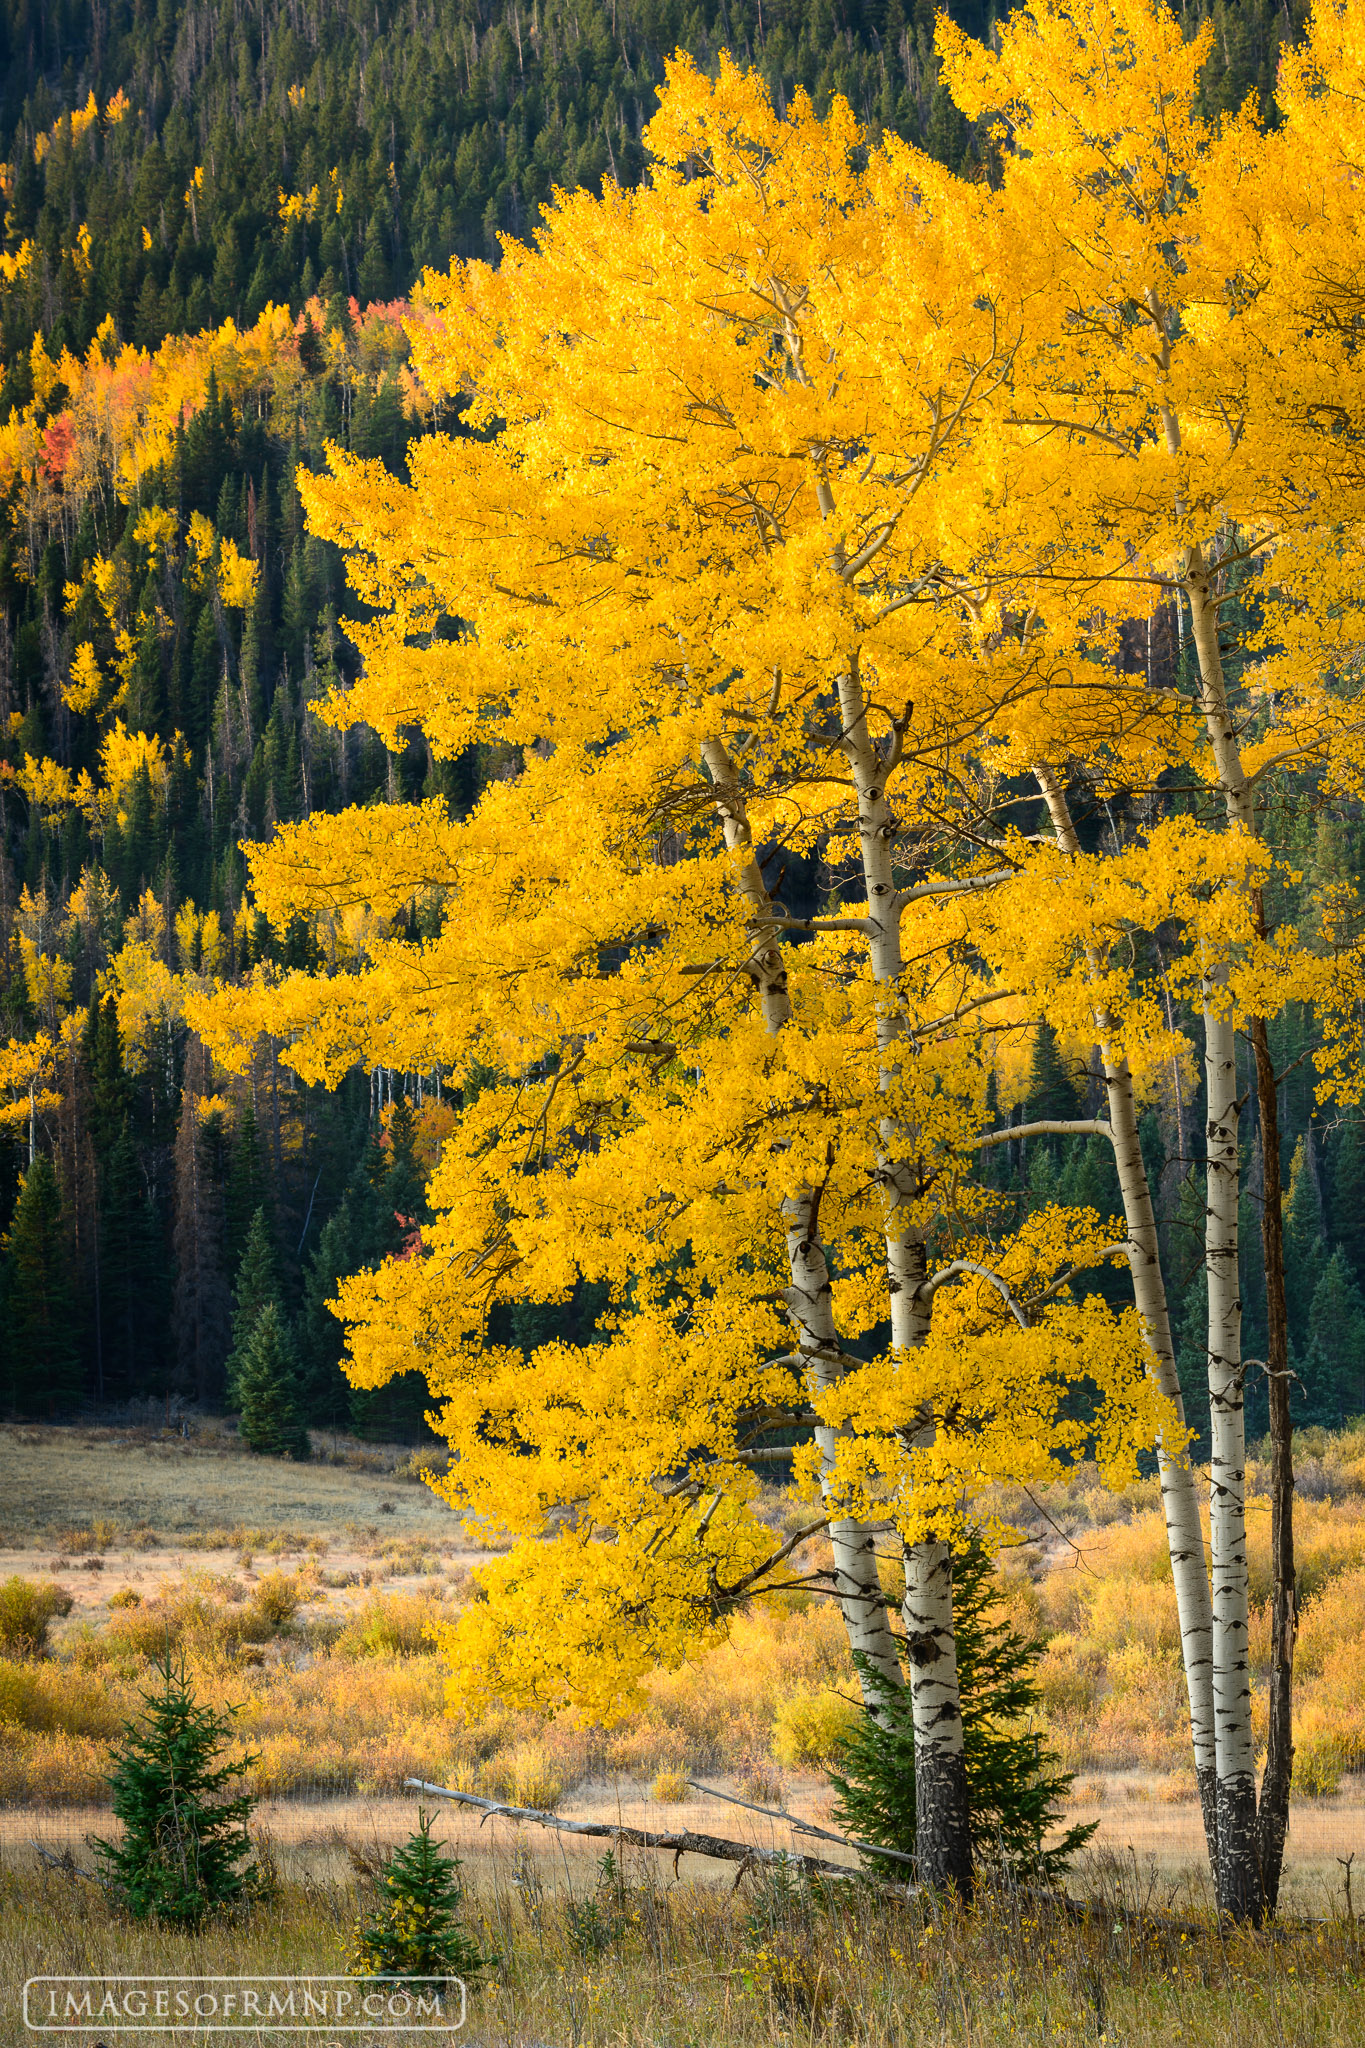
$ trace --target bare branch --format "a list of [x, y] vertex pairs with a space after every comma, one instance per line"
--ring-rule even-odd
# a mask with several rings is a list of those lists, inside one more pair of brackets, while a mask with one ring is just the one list
[[926, 883], [896, 894], [894, 901], [895, 908], [899, 910], [916, 901], [936, 897], [948, 897], [963, 893], [969, 893], [996, 886], [1007, 879], [1014, 879], [1019, 871], [1012, 867], [948, 883]]
[[764, 925], [779, 929], [813, 931], [847, 931], [870, 935], [873, 929], [873, 920], [866, 918], [823, 918], [801, 919], [775, 915], [761, 919]]
[[421, 1793], [443, 1798], [481, 1810], [485, 1818], [500, 1817], [543, 1826], [563, 1833], [592, 1838], [611, 1839], [636, 1847], [672, 1852], [676, 1861], [684, 1852], [744, 1865], [756, 1864], [796, 1866], [807, 1873], [849, 1879], [861, 1876], [857, 1867], [688, 1831], [647, 1831], [610, 1823], [566, 1820], [542, 1810], [515, 1806], [409, 1777], [404, 1785]]
[[802, 1820], [785, 1810], [758, 1805], [688, 1778], [687, 1784], [704, 1795], [730, 1803], [768, 1818], [781, 1820], [797, 1832], [825, 1840], [871, 1855], [885, 1856], [893, 1860], [913, 1865], [917, 1859], [912, 1853], [886, 1849], [841, 1836]]
[[1021, 1138], [1049, 1135], [1101, 1135], [1113, 1141], [1113, 1130], [1109, 1123], [1101, 1119], [1041, 1119], [985, 1134], [971, 1141], [973, 1149], [985, 1149]]
[[1021, 1329], [1029, 1328], [1026, 1316], [1004, 1279], [991, 1268], [972, 1260], [958, 1259], [925, 1280], [916, 1290], [916, 1297], [931, 1299], [938, 1287], [960, 1274], [971, 1273], [985, 1280], [997, 1289]]

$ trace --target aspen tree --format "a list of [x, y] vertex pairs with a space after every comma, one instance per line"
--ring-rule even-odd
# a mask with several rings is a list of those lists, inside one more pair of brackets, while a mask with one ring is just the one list
[[[1168, 760], [1188, 762], [1221, 803], [1229, 836], [1249, 849], [1222, 930], [1204, 928], [1200, 983], [1208, 1106], [1206, 1227], [1211, 1463], [1213, 1813], [1206, 1807], [1221, 1905], [1233, 1915], [1258, 1920], [1277, 1887], [1287, 1780], [1287, 1655], [1280, 1654], [1276, 1750], [1258, 1826], [1248, 1649], [1244, 1413], [1238, 1273], [1239, 1125], [1236, 1031], [1248, 1019], [1258, 1054], [1266, 1145], [1278, 1143], [1263, 1021], [1292, 993], [1312, 993], [1313, 972], [1290, 932], [1267, 936], [1261, 893], [1267, 866], [1254, 857], [1258, 784], [1286, 758], [1353, 761], [1358, 750], [1351, 711], [1282, 645], [1267, 730], [1247, 746], [1245, 709], [1234, 705], [1220, 635], [1238, 571], [1266, 610], [1243, 649], [1271, 649], [1300, 607], [1305, 574], [1330, 587], [1341, 570], [1340, 518], [1358, 518], [1359, 504], [1331, 450], [1324, 372], [1352, 397], [1360, 380], [1349, 349], [1324, 346], [1302, 265], [1273, 227], [1307, 197], [1289, 120], [1283, 144], [1267, 144], [1249, 111], [1216, 133], [1199, 118], [1199, 74], [1211, 28], [1188, 45], [1165, 7], [1095, 0], [1077, 10], [1041, 5], [1002, 30], [998, 55], [977, 49], [944, 23], [947, 74], [960, 107], [974, 115], [999, 110], [1004, 156], [1003, 202], [1043, 254], [1053, 300], [1037, 354], [1017, 357], [1009, 418], [1032, 481], [1031, 502], [1052, 507], [1044, 581], [1120, 613], [1171, 591], [1188, 607], [1198, 674], [1195, 697], [1168, 705]], [[1197, 1761], [1206, 1784], [1208, 1726], [1186, 1618], [1199, 1603], [1182, 1601]], [[1074, 609], [1069, 637], [1101, 654], [1094, 619]], [[1171, 1530], [1178, 1587], [1189, 1551]]]
[[[858, 169], [848, 109], [777, 119], [761, 87], [724, 61], [714, 83], [678, 62], [649, 140], [658, 167], [646, 189], [560, 198], [533, 248], [425, 281], [431, 316], [411, 337], [424, 389], [464, 399], [466, 434], [414, 445], [411, 487], [343, 455], [306, 489], [314, 528], [348, 549], [365, 671], [331, 717], [423, 731], [438, 755], [494, 739], [521, 759], [460, 826], [437, 803], [308, 819], [253, 855], [255, 905], [275, 922], [306, 914], [355, 931], [349, 972], [280, 975], [191, 1009], [221, 1059], [240, 1060], [267, 1027], [308, 1079], [335, 1080], [353, 1064], [442, 1065], [466, 1101], [431, 1184], [421, 1252], [342, 1286], [353, 1380], [371, 1386], [419, 1363], [457, 1458], [445, 1496], [519, 1538], [444, 1640], [464, 1694], [612, 1716], [653, 1660], [676, 1662], [716, 1635], [737, 1603], [800, 1572], [803, 1538], [828, 1530], [834, 1561], [821, 1583], [840, 1600], [852, 1648], [899, 1684], [873, 1540], [894, 1532], [904, 1551], [924, 1877], [965, 1887], [970, 1873], [951, 1622], [950, 1552], [991, 1480], [1038, 1478], [1088, 1449], [1113, 1473], [1175, 1418], [1149, 1373], [1138, 1319], [1074, 1297], [1069, 1275], [1115, 1254], [1092, 1212], [1043, 1211], [1003, 1243], [970, 1167], [995, 1040], [976, 1023], [1004, 998], [983, 976], [964, 906], [1017, 877], [1024, 850], [961, 799], [957, 763], [1000, 715], [994, 670], [972, 657], [985, 622], [942, 569], [987, 542], [992, 418], [1025, 315], [992, 199], [891, 142]], [[600, 1343], [517, 1352], [488, 1342], [497, 1301], [559, 1299], [580, 1275], [611, 1289]], [[812, 1520], [779, 1544], [756, 1515], [751, 1463], [767, 1432], [795, 1423], [815, 1432], [795, 1461]], [[781, 864], [818, 858], [832, 879], [825, 911], [796, 916], [782, 896]], [[435, 936], [414, 946], [389, 927], [417, 894], [432, 899]], [[1065, 1389], [1084, 1375], [1100, 1394], [1092, 1418], [1068, 1416]]]

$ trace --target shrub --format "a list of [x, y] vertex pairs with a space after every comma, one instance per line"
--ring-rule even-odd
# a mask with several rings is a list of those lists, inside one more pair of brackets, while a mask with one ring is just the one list
[[73, 1736], [108, 1737], [117, 1732], [120, 1715], [107, 1687], [89, 1673], [50, 1663], [0, 1662], [0, 1724], [33, 1732], [61, 1732]]
[[113, 1811], [125, 1829], [118, 1846], [99, 1839], [94, 1844], [114, 1894], [135, 1918], [153, 1918], [181, 1926], [197, 1926], [209, 1911], [242, 1902], [257, 1888], [247, 1827], [254, 1799], [232, 1791], [246, 1773], [252, 1759], [222, 1760], [231, 1732], [229, 1718], [195, 1701], [182, 1666], [174, 1668], [168, 1656], [161, 1670], [162, 1688], [142, 1694], [146, 1713], [143, 1727], [128, 1722], [109, 1782]]
[[434, 1653], [434, 1643], [428, 1631], [442, 1618], [437, 1602], [426, 1594], [375, 1594], [359, 1609], [340, 1634], [336, 1645], [343, 1655], [358, 1657], [385, 1655], [409, 1656]]
[[286, 1627], [293, 1619], [301, 1603], [302, 1594], [297, 1578], [282, 1572], [272, 1572], [262, 1578], [253, 1592], [244, 1621], [244, 1635], [247, 1640], [253, 1639], [253, 1627], [263, 1628], [270, 1635]]
[[112, 1611], [136, 1607], [142, 1605], [142, 1596], [137, 1590], [131, 1587], [126, 1587], [111, 1596], [109, 1604]]
[[659, 1772], [650, 1786], [650, 1798], [659, 1804], [684, 1804], [691, 1796], [691, 1789], [685, 1776], [680, 1770], [668, 1769]]
[[55, 1617], [69, 1614], [74, 1604], [73, 1596], [59, 1585], [38, 1584], [14, 1574], [0, 1586], [0, 1653], [13, 1658], [31, 1658], [45, 1655], [50, 1624]]
[[1343, 1761], [1339, 1744], [1334, 1735], [1320, 1733], [1300, 1737], [1295, 1743], [1291, 1789], [1292, 1794], [1311, 1798], [1332, 1797], [1338, 1792], [1343, 1771]]
[[58, 1808], [102, 1803], [107, 1794], [108, 1744], [58, 1730], [36, 1733], [6, 1728], [0, 1746], [0, 1804]]
[[598, 1876], [592, 1895], [580, 1901], [570, 1900], [565, 1907], [565, 1927], [571, 1948], [585, 1963], [597, 1961], [621, 1942], [629, 1926], [628, 1901], [623, 1872], [614, 1852], [609, 1849], [598, 1863]]
[[836, 1692], [828, 1689], [817, 1694], [797, 1693], [781, 1703], [773, 1722], [772, 1749], [777, 1762], [789, 1768], [819, 1767], [840, 1750], [860, 1721], [860, 1710], [853, 1702]]
[[562, 1775], [545, 1747], [538, 1743], [527, 1743], [512, 1747], [489, 1759], [479, 1773], [480, 1783], [487, 1796], [518, 1806], [553, 1812], [562, 1800], [565, 1788]]

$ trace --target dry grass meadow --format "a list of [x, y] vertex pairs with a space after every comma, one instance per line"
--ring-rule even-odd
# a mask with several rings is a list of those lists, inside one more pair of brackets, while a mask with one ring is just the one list
[[[423, 1630], [465, 1598], [483, 1552], [430, 1493], [409, 1453], [320, 1438], [308, 1466], [251, 1458], [220, 1425], [185, 1436], [149, 1424], [123, 1429], [0, 1428], [0, 1576], [55, 1590], [59, 1607], [44, 1653], [0, 1655], [0, 2029], [21, 2038], [12, 1991], [28, 1975], [65, 1969], [337, 1969], [379, 1854], [414, 1825], [408, 1776], [638, 1827], [683, 1825], [783, 1848], [782, 1826], [688, 1790], [686, 1776], [821, 1820], [831, 1801], [821, 1765], [850, 1712], [851, 1675], [837, 1615], [795, 1596], [741, 1617], [728, 1643], [685, 1672], [654, 1674], [639, 1712], [608, 1733], [506, 1713], [469, 1720], [449, 1693]], [[1043, 1501], [999, 1500], [1026, 1540], [1001, 1562], [1002, 1592], [1015, 1618], [1043, 1638], [1044, 1732], [1076, 1777], [1068, 1818], [1098, 1818], [1101, 1830], [1072, 1891], [1097, 1903], [1084, 1921], [1029, 1898], [993, 1897], [966, 1917], [836, 1884], [822, 1897], [693, 1859], [631, 1854], [603, 1880], [602, 1845], [442, 1808], [439, 1830], [460, 1856], [487, 1947], [501, 1958], [473, 2002], [467, 2038], [524, 2048], [574, 2043], [906, 2042], [1365, 2043], [1359, 1908], [1365, 1887], [1365, 1432], [1304, 1444], [1298, 1542], [1306, 1602], [1299, 1654], [1299, 1761], [1284, 1919], [1275, 1936], [1225, 1938], [1211, 1918], [1189, 1774], [1175, 1620], [1154, 1488], [1109, 1497], [1083, 1471]], [[87, 1837], [110, 1829], [104, 1789], [111, 1742], [159, 1652], [181, 1652], [202, 1695], [235, 1708], [238, 1747], [251, 1756], [260, 1849], [278, 1879], [272, 1900], [191, 1940], [126, 1925], [88, 1877]], [[1266, 1515], [1253, 1518], [1254, 1592], [1266, 1595]], [[1262, 1608], [1253, 1647], [1269, 1648]], [[774, 1490], [774, 1525], [791, 1510]]]

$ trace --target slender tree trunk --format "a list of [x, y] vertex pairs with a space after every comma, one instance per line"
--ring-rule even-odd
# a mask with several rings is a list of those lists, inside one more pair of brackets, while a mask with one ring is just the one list
[[[1205, 1000], [1206, 1072], [1209, 1078], [1206, 1259], [1209, 1285], [1209, 1381], [1213, 1443], [1211, 1510], [1215, 1617], [1214, 1672], [1218, 1781], [1220, 1907], [1234, 1917], [1259, 1923], [1264, 1909], [1258, 1849], [1247, 1627], [1249, 1597], [1245, 1533], [1245, 1421], [1237, 1276], [1240, 1163], [1238, 1151], [1234, 1019], [1223, 1015], [1216, 996]], [[1218, 636], [1218, 607], [1202, 549], [1187, 550], [1183, 579], [1199, 666], [1201, 705], [1231, 831], [1254, 837], [1254, 812], [1227, 697]], [[1212, 1092], [1215, 1067], [1222, 1075], [1216, 1101]]]
[[[1240, 1189], [1234, 1061], [1233, 1081], [1218, 1109], [1210, 1102], [1206, 1250], [1209, 1256], [1209, 1387], [1215, 1443], [1211, 1513], [1214, 1558], [1216, 1747], [1218, 1778], [1218, 1894], [1222, 1910], [1259, 1921], [1263, 1900], [1256, 1841], [1254, 1759], [1251, 1732], [1251, 1699], [1245, 1630], [1248, 1596], [1245, 1541], [1243, 1379], [1238, 1308], [1235, 1373], [1226, 1355], [1232, 1335], [1230, 1293], [1235, 1294], [1238, 1196]], [[1254, 808], [1228, 700], [1219, 639], [1219, 607], [1204, 550], [1198, 542], [1183, 551], [1179, 580], [1189, 606], [1199, 674], [1200, 705], [1231, 831], [1255, 836]], [[1153, 290], [1146, 300], [1160, 338], [1160, 363], [1168, 395], [1170, 387], [1170, 338], [1166, 312]], [[1181, 424], [1167, 394], [1160, 402], [1167, 451], [1174, 464], [1182, 460]], [[1234, 1030], [1236, 1018], [1220, 1019], [1205, 1001], [1206, 1048]], [[1233, 1275], [1214, 1274], [1214, 1262], [1226, 1265], [1230, 1255]], [[1182, 516], [1188, 509], [1178, 487], [1175, 507]], [[1212, 1073], [1215, 1053], [1206, 1051], [1206, 1070]]]
[[[835, 1587], [851, 1650], [856, 1654], [865, 1704], [874, 1715], [883, 1712], [883, 1697], [866, 1674], [869, 1666], [899, 1690], [904, 1678], [878, 1570], [873, 1528], [839, 1512], [834, 1478], [840, 1430], [820, 1426], [815, 1437], [821, 1453], [821, 1494], [831, 1514], [828, 1531], [834, 1558]], [[753, 843], [747, 808], [735, 767], [721, 739], [707, 739], [700, 750], [712, 782], [726, 845], [734, 861], [737, 886], [750, 912], [755, 932], [749, 966], [768, 1031], [777, 1033], [791, 1016], [780, 930], [773, 922], [772, 902]], [[834, 1321], [829, 1270], [818, 1227], [819, 1189], [798, 1190], [784, 1205], [790, 1285], [785, 1294], [810, 1390], [815, 1394], [837, 1383], [845, 1368]]]
[[1278, 1098], [1265, 1018], [1253, 1018], [1250, 1032], [1256, 1064], [1258, 1109], [1264, 1169], [1262, 1236], [1267, 1298], [1267, 1374], [1271, 1447], [1271, 1577], [1272, 1633], [1268, 1739], [1257, 1820], [1257, 1853], [1266, 1911], [1273, 1913], [1277, 1905], [1286, 1835], [1293, 1756], [1292, 1726], [1293, 1656], [1297, 1622], [1293, 1524], [1292, 1418], [1290, 1414]]
[[[969, 1893], [972, 1881], [972, 1852], [953, 1614], [951, 1553], [945, 1542], [932, 1538], [904, 1546], [906, 1588], [903, 1616], [909, 1661], [916, 1778], [916, 1857], [921, 1881]], [[893, 871], [894, 818], [885, 783], [894, 758], [890, 742], [885, 757], [870, 734], [856, 654], [839, 684], [842, 742], [857, 790], [860, 850], [868, 903], [869, 947], [874, 979], [884, 992], [877, 1020], [882, 1090], [893, 1089], [908, 1039], [896, 987], [902, 971], [901, 912]], [[905, 1370], [930, 1327], [921, 1290], [926, 1275], [925, 1240], [913, 1213], [921, 1188], [913, 1134], [889, 1117], [881, 1121], [879, 1169], [886, 1209], [886, 1245], [892, 1345]]]
[[[834, 1559], [835, 1587], [867, 1708], [876, 1716], [884, 1712], [884, 1698], [867, 1674], [869, 1667], [898, 1691], [905, 1683], [878, 1569], [873, 1526], [835, 1512], [827, 1524]], [[845, 1369], [833, 1316], [828, 1266], [818, 1232], [818, 1196], [808, 1189], [784, 1204], [791, 1287], [786, 1291], [810, 1390], [817, 1395], [837, 1384]], [[834, 1484], [838, 1442], [843, 1432], [829, 1425], [817, 1425], [814, 1435], [821, 1454], [821, 1485], [826, 1507], [837, 1506]]]
[[1207, 1117], [1206, 1230], [1205, 1245], [1208, 1297], [1208, 1375], [1211, 1421], [1210, 1514], [1212, 1566], [1214, 1719], [1217, 1786], [1219, 1904], [1233, 1918], [1260, 1923], [1262, 1902], [1256, 1843], [1256, 1793], [1248, 1639], [1248, 1572], [1246, 1551], [1244, 1370], [1242, 1365], [1238, 1217], [1240, 1176], [1234, 1023], [1220, 998], [1227, 974], [1218, 969], [1204, 981]]
[[952, 1555], [946, 1542], [920, 1542], [905, 1547], [906, 1589], [903, 1609], [909, 1665], [915, 1747], [917, 1872], [922, 1883], [968, 1893], [972, 1883], [971, 1838], [953, 1611]]
[[[1162, 1440], [1157, 1444], [1158, 1467], [1180, 1629], [1196, 1774], [1211, 1870], [1217, 1884], [1218, 1858], [1212, 1604], [1197, 1485], [1193, 1466], [1183, 1446], [1175, 1453]], [[1129, 1260], [1135, 1299], [1159, 1389], [1174, 1407], [1182, 1430], [1186, 1422], [1175, 1359], [1154, 1208], [1140, 1144], [1133, 1088], [1126, 1058], [1115, 1051], [1112, 1019], [1102, 1007], [1096, 1011], [1111, 1136], [1129, 1240]], [[1061, 851], [1074, 856], [1080, 849], [1063, 788], [1051, 769], [1041, 765], [1035, 770]]]

